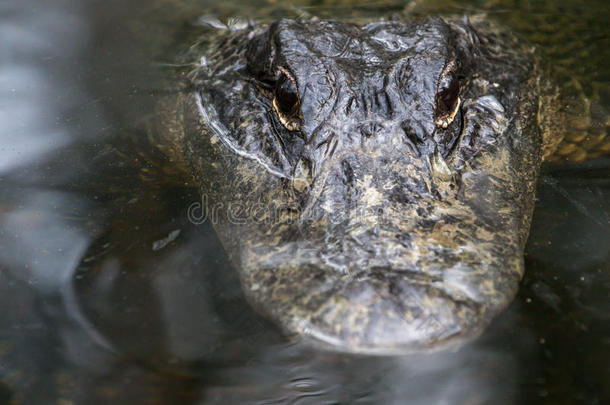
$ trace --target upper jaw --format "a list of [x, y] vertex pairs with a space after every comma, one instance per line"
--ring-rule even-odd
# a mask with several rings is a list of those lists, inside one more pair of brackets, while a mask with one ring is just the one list
[[522, 246], [518, 229], [520, 220], [518, 206], [509, 212], [505, 210], [492, 219], [480, 210], [480, 204], [491, 203], [493, 210], [508, 206], [506, 201], [489, 201], [490, 198], [503, 198], [502, 194], [477, 194], [481, 184], [495, 188], [486, 182], [480, 184], [465, 178], [464, 200], [449, 204], [438, 202], [428, 207], [425, 219], [419, 215], [415, 206], [402, 211], [389, 209], [387, 218], [366, 222], [367, 218], [354, 218], [328, 232], [314, 229], [294, 231], [292, 241], [273, 244], [259, 240], [255, 244], [244, 239], [237, 264], [246, 295], [253, 306], [272, 319], [289, 335], [297, 335], [317, 346], [337, 351], [359, 353], [390, 354], [437, 350], [465, 343], [477, 336], [498, 312], [511, 302], [523, 273]]

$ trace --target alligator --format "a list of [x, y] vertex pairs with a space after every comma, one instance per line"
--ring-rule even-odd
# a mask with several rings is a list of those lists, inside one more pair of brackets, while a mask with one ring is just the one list
[[535, 189], [542, 162], [561, 144], [566, 118], [558, 92], [532, 46], [482, 16], [447, 19], [432, 17], [410, 20], [395, 18], [362, 25], [311, 18], [299, 21], [284, 19], [268, 24], [252, 24], [220, 29], [192, 48], [186, 57], [195, 67], [181, 74], [179, 80], [188, 84], [183, 91], [163, 97], [156, 112], [156, 142], [172, 162], [183, 165], [197, 186], [220, 239], [239, 274], [245, 296], [253, 307], [278, 325], [284, 333], [326, 350], [369, 354], [402, 354], [456, 348], [476, 338], [513, 299], [524, 273], [524, 251], [534, 207]]

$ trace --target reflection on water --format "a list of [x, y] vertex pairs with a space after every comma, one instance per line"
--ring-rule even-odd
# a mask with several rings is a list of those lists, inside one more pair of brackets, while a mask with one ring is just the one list
[[[2, 143], [0, 147], [0, 173], [33, 160], [66, 144], [75, 135], [72, 131], [73, 124], [80, 124], [83, 131], [78, 136], [89, 136], [88, 128], [100, 128], [99, 113], [94, 106], [87, 108], [81, 104], [89, 102], [79, 83], [74, 80], [84, 68], [76, 63], [89, 35], [88, 28], [76, 1], [65, 1], [62, 9], [43, 3], [27, 0], [18, 2], [3, 2], [0, 6], [0, 36], [2, 43], [0, 50], [0, 131]], [[70, 119], [77, 121], [70, 125]]]
[[[538, 190], [539, 199], [526, 258], [527, 272], [517, 299], [478, 341], [455, 353], [387, 358], [346, 356], [316, 351], [288, 341], [249, 307], [241, 293], [239, 282], [208, 223], [197, 226], [187, 221], [186, 208], [198, 198], [191, 190], [142, 184], [126, 157], [97, 141], [136, 124], [149, 112], [158, 67], [172, 60], [164, 52], [193, 35], [180, 19], [192, 9], [215, 10], [222, 16], [241, 15], [265, 18], [304, 14], [339, 15], [348, 2], [334, 1], [316, 9], [301, 1], [296, 8], [264, 1], [220, 7], [212, 2], [189, 0], [171, 14], [175, 2], [161, 1], [124, 7], [115, 2], [57, 0], [50, 2], [11, 1], [0, 4], [0, 73], [0, 308], [0, 403], [347, 403], [429, 404], [604, 403], [610, 396], [610, 295], [610, 161], [554, 168], [545, 173]], [[373, 16], [404, 9], [402, 2], [380, 2], [379, 8], [364, 4], [349, 13]], [[447, 3], [450, 11], [463, 10], [466, 6]], [[600, 67], [600, 77], [607, 74], [607, 65]]]

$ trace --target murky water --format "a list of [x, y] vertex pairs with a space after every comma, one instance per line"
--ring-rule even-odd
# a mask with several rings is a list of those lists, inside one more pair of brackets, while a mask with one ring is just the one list
[[[19, 0], [0, 3], [0, 200], [0, 404], [193, 403], [246, 403], [521, 404], [604, 404], [610, 399], [610, 161], [602, 160], [548, 169], [541, 180], [535, 217], [526, 257], [526, 275], [517, 299], [478, 340], [455, 353], [389, 358], [342, 356], [314, 351], [286, 340], [244, 302], [236, 275], [208, 223], [194, 225], [185, 212], [198, 196], [182, 186], [141, 182], [133, 156], [119, 155], [102, 141], [118, 134], [140, 134], [138, 128], [151, 112], [156, 93], [172, 90], [160, 83], [178, 54], [201, 32], [196, 17], [207, 14], [267, 20], [283, 16], [318, 15], [324, 17], [359, 19], [374, 18], [400, 12], [489, 13], [533, 39], [549, 40], [543, 33], [553, 28], [565, 38], [546, 49], [558, 63], [576, 54], [581, 60], [578, 75], [595, 75], [598, 85], [585, 89], [608, 108], [610, 73], [608, 56], [610, 8], [602, 0], [581, 4], [566, 0], [550, 9], [528, 1], [421, 2], [414, 6], [406, 2], [302, 1], [291, 4], [274, 0], [225, 4], [203, 0], [139, 2], [57, 0], [42, 2]], [[146, 151], [146, 146], [134, 144], [131, 150]]]

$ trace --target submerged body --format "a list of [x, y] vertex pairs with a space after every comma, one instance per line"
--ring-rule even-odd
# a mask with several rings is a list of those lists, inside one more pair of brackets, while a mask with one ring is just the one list
[[531, 48], [482, 18], [449, 20], [434, 18], [414, 21], [395, 20], [362, 26], [313, 20], [301, 22], [286, 20], [224, 32], [197, 55], [198, 67], [187, 75], [190, 89], [162, 102], [159, 137], [171, 159], [183, 161], [215, 216], [215, 228], [241, 278], [243, 289], [251, 304], [287, 332], [333, 350], [363, 353], [403, 353], [433, 350], [459, 345], [477, 336], [494, 317], [512, 301], [523, 273], [523, 253], [533, 210], [535, 185], [542, 159], [558, 145], [563, 118], [557, 108], [557, 95], [542, 73]]

